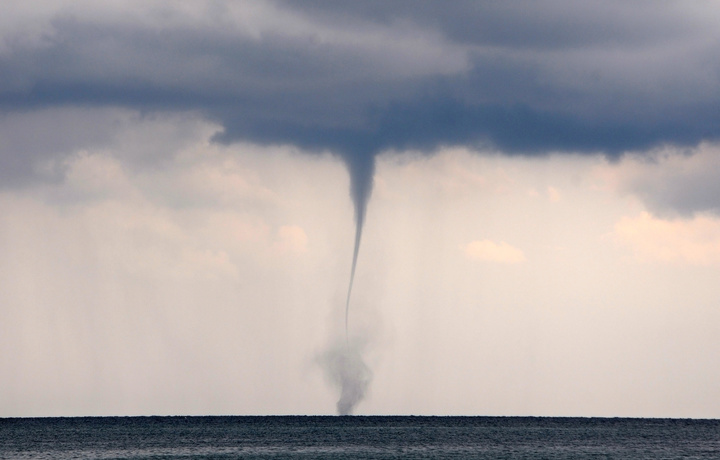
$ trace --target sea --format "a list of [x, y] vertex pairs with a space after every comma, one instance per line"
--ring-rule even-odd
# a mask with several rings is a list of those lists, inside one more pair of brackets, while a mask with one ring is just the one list
[[0, 418], [0, 459], [349, 459], [720, 459], [720, 420], [604, 418], [498, 417], [358, 416], [247, 416], [175, 417], [141, 417]]

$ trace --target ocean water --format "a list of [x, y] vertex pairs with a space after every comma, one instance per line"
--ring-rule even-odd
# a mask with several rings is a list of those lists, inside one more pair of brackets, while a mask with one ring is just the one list
[[92, 417], [70, 418], [0, 418], [0, 459], [219, 459], [248, 458], [259, 459], [393, 459], [397, 458], [434, 459], [720, 459], [720, 420], [563, 418], [505, 417], [344, 417], [283, 416], [279, 417]]

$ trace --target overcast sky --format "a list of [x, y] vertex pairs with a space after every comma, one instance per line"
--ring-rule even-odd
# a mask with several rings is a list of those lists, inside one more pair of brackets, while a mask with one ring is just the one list
[[720, 24], [720, 6], [717, 2], [643, 1], [440, 2], [102, 1], [38, 0], [0, 4], [0, 416], [196, 414], [334, 414], [339, 393], [327, 364], [344, 339], [344, 316], [357, 219], [365, 220], [350, 311], [350, 337], [371, 374], [369, 389], [354, 411], [359, 414], [411, 414], [720, 417]]

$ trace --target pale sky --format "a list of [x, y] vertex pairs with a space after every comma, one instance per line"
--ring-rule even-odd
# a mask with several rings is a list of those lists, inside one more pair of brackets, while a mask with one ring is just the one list
[[0, 14], [0, 416], [272, 414], [335, 414], [339, 391], [327, 369], [327, 359], [344, 341], [345, 306], [359, 206], [368, 206], [350, 308], [349, 335], [373, 377], [354, 414], [720, 417], [720, 58], [720, 12], [713, 2], [522, 2], [507, 4], [396, 2], [102, 2], [38, 1], [2, 4]]

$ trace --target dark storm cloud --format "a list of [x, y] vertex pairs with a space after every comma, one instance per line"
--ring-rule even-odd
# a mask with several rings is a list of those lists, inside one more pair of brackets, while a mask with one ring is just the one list
[[[199, 109], [226, 125], [225, 140], [244, 139], [266, 142], [290, 142], [311, 148], [327, 148], [364, 154], [390, 148], [432, 149], [438, 145], [486, 142], [503, 150], [528, 152], [552, 150], [615, 151], [663, 142], [687, 143], [718, 136], [718, 75], [720, 61], [715, 54], [716, 36], [702, 36], [704, 24], [697, 17], [672, 17], [674, 3], [653, 4], [604, 2], [450, 3], [301, 2], [298, 17], [338, 34], [345, 24], [368, 33], [363, 38], [370, 40], [374, 28], [387, 29], [405, 27], [437, 38], [438, 44], [465, 58], [465, 68], [449, 72], [432, 65], [402, 73], [391, 66], [399, 50], [364, 47], [362, 42], [319, 40], [311, 34], [291, 34], [279, 29], [256, 38], [235, 33], [180, 25], [158, 29], [139, 24], [113, 23], [110, 18], [94, 22], [63, 15], [52, 20], [54, 33], [49, 43], [34, 48], [17, 46], [0, 58], [0, 103], [5, 110], [56, 105], [115, 105], [150, 110]], [[405, 51], [423, 53], [419, 40], [416, 48]]]
[[578, 2], [317, 2], [263, 3], [268, 9], [261, 32], [245, 33], [242, 24], [226, 28], [234, 4], [217, 1], [186, 21], [165, 21], [174, 5], [158, 2], [165, 10], [152, 23], [115, 19], [114, 14], [85, 15], [62, 9], [49, 20], [47, 36], [40, 45], [5, 39], [8, 50], [0, 55], [0, 107], [5, 113], [51, 106], [119, 106], [146, 111], [195, 110], [222, 124], [226, 130], [215, 139], [222, 142], [290, 143], [309, 150], [330, 150], [346, 159], [355, 180], [367, 181], [374, 155], [388, 149], [432, 150], [443, 145], [485, 146], [509, 153], [536, 154], [550, 151], [599, 152], [613, 156], [662, 144], [692, 145], [720, 137], [720, 41], [713, 3], [584, 1]]

